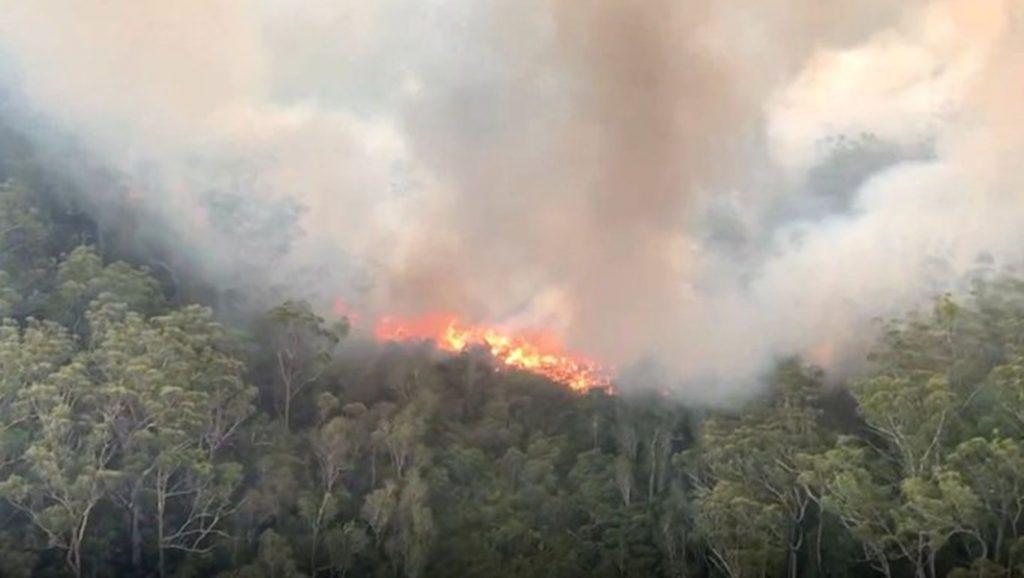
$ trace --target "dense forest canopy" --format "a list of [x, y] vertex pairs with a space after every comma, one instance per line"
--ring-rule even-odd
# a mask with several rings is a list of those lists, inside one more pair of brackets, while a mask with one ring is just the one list
[[849, 576], [1014, 576], [1024, 571], [1024, 280], [1007, 275], [979, 274], [969, 294], [940, 296], [930, 307], [887, 322], [861, 371], [841, 385], [827, 385], [824, 372], [795, 358], [780, 360], [747, 403], [729, 410], [689, 407], [661, 392], [577, 392], [527, 372], [496, 371], [483, 351], [444, 356], [426, 344], [361, 345], [348, 338], [345, 319], [326, 319], [303, 302], [284, 302], [243, 323], [220, 324], [208, 292], [180, 286], [102, 245], [101, 227], [72, 206], [25, 146], [8, 145], [0, 161], [0, 493], [0, 576], [549, 576], [786, 577]]

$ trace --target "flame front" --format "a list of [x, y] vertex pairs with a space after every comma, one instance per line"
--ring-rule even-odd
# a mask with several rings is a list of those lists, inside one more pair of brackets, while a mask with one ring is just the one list
[[452, 315], [429, 315], [412, 319], [382, 318], [375, 328], [375, 336], [380, 341], [433, 340], [442, 351], [461, 352], [472, 346], [485, 347], [499, 363], [506, 367], [530, 371], [564, 384], [577, 391], [584, 391], [592, 388], [609, 386], [609, 379], [599, 364], [585, 358], [567, 353], [556, 337], [543, 333], [517, 334], [494, 327], [466, 325]]

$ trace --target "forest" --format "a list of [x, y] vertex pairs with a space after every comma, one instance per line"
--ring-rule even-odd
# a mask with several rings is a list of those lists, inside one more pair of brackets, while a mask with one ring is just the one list
[[0, 156], [0, 554], [2, 576], [493, 577], [1002, 577], [1024, 575], [1024, 281], [1007, 273], [979, 275], [968, 293], [938, 296], [930, 305], [878, 324], [879, 336], [857, 374], [837, 380], [797, 358], [779, 360], [745, 404], [726, 409], [687, 406], [661, 390], [577, 392], [527, 372], [496, 371], [484, 351], [442, 356], [428, 344], [367, 344], [352, 340], [345, 320], [326, 318], [302, 301], [285, 301], [245, 320], [222, 315], [210, 292], [174, 284], [174, 275], [109, 246], [98, 223], [70, 201], [62, 182], [9, 138]]

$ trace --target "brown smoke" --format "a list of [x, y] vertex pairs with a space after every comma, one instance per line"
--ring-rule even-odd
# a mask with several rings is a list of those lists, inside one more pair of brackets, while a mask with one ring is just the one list
[[685, 393], [710, 399], [744, 390], [772, 358], [797, 351], [830, 359], [863, 334], [861, 321], [915, 304], [974, 266], [981, 252], [1004, 264], [1018, 260], [1024, 209], [1013, 164], [1023, 148], [1019, 99], [1005, 88], [1022, 77], [1019, 5], [1010, 0], [793, 0], [680, 2], [672, 0], [488, 0], [340, 2], [124, 0], [88, 4], [73, 14], [59, 1], [0, 1], [0, 70], [32, 109], [56, 119], [124, 174], [136, 193], [193, 244], [184, 248], [225, 284], [331, 303], [337, 297], [370, 313], [455, 312], [475, 321], [542, 326], [562, 332], [571, 345], [620, 367], [647, 356], [676, 371]]

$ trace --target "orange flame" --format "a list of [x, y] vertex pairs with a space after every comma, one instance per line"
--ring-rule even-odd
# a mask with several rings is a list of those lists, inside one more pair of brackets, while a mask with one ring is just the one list
[[397, 319], [393, 317], [386, 317], [380, 320], [375, 329], [375, 337], [381, 341], [431, 340], [443, 351], [461, 352], [472, 346], [483, 346], [502, 366], [534, 372], [578, 391], [608, 387], [609, 380], [604, 370], [595, 362], [566, 352], [557, 338], [546, 333], [516, 334], [497, 328], [467, 325], [459, 321], [455, 316], [434, 314], [412, 319]]

